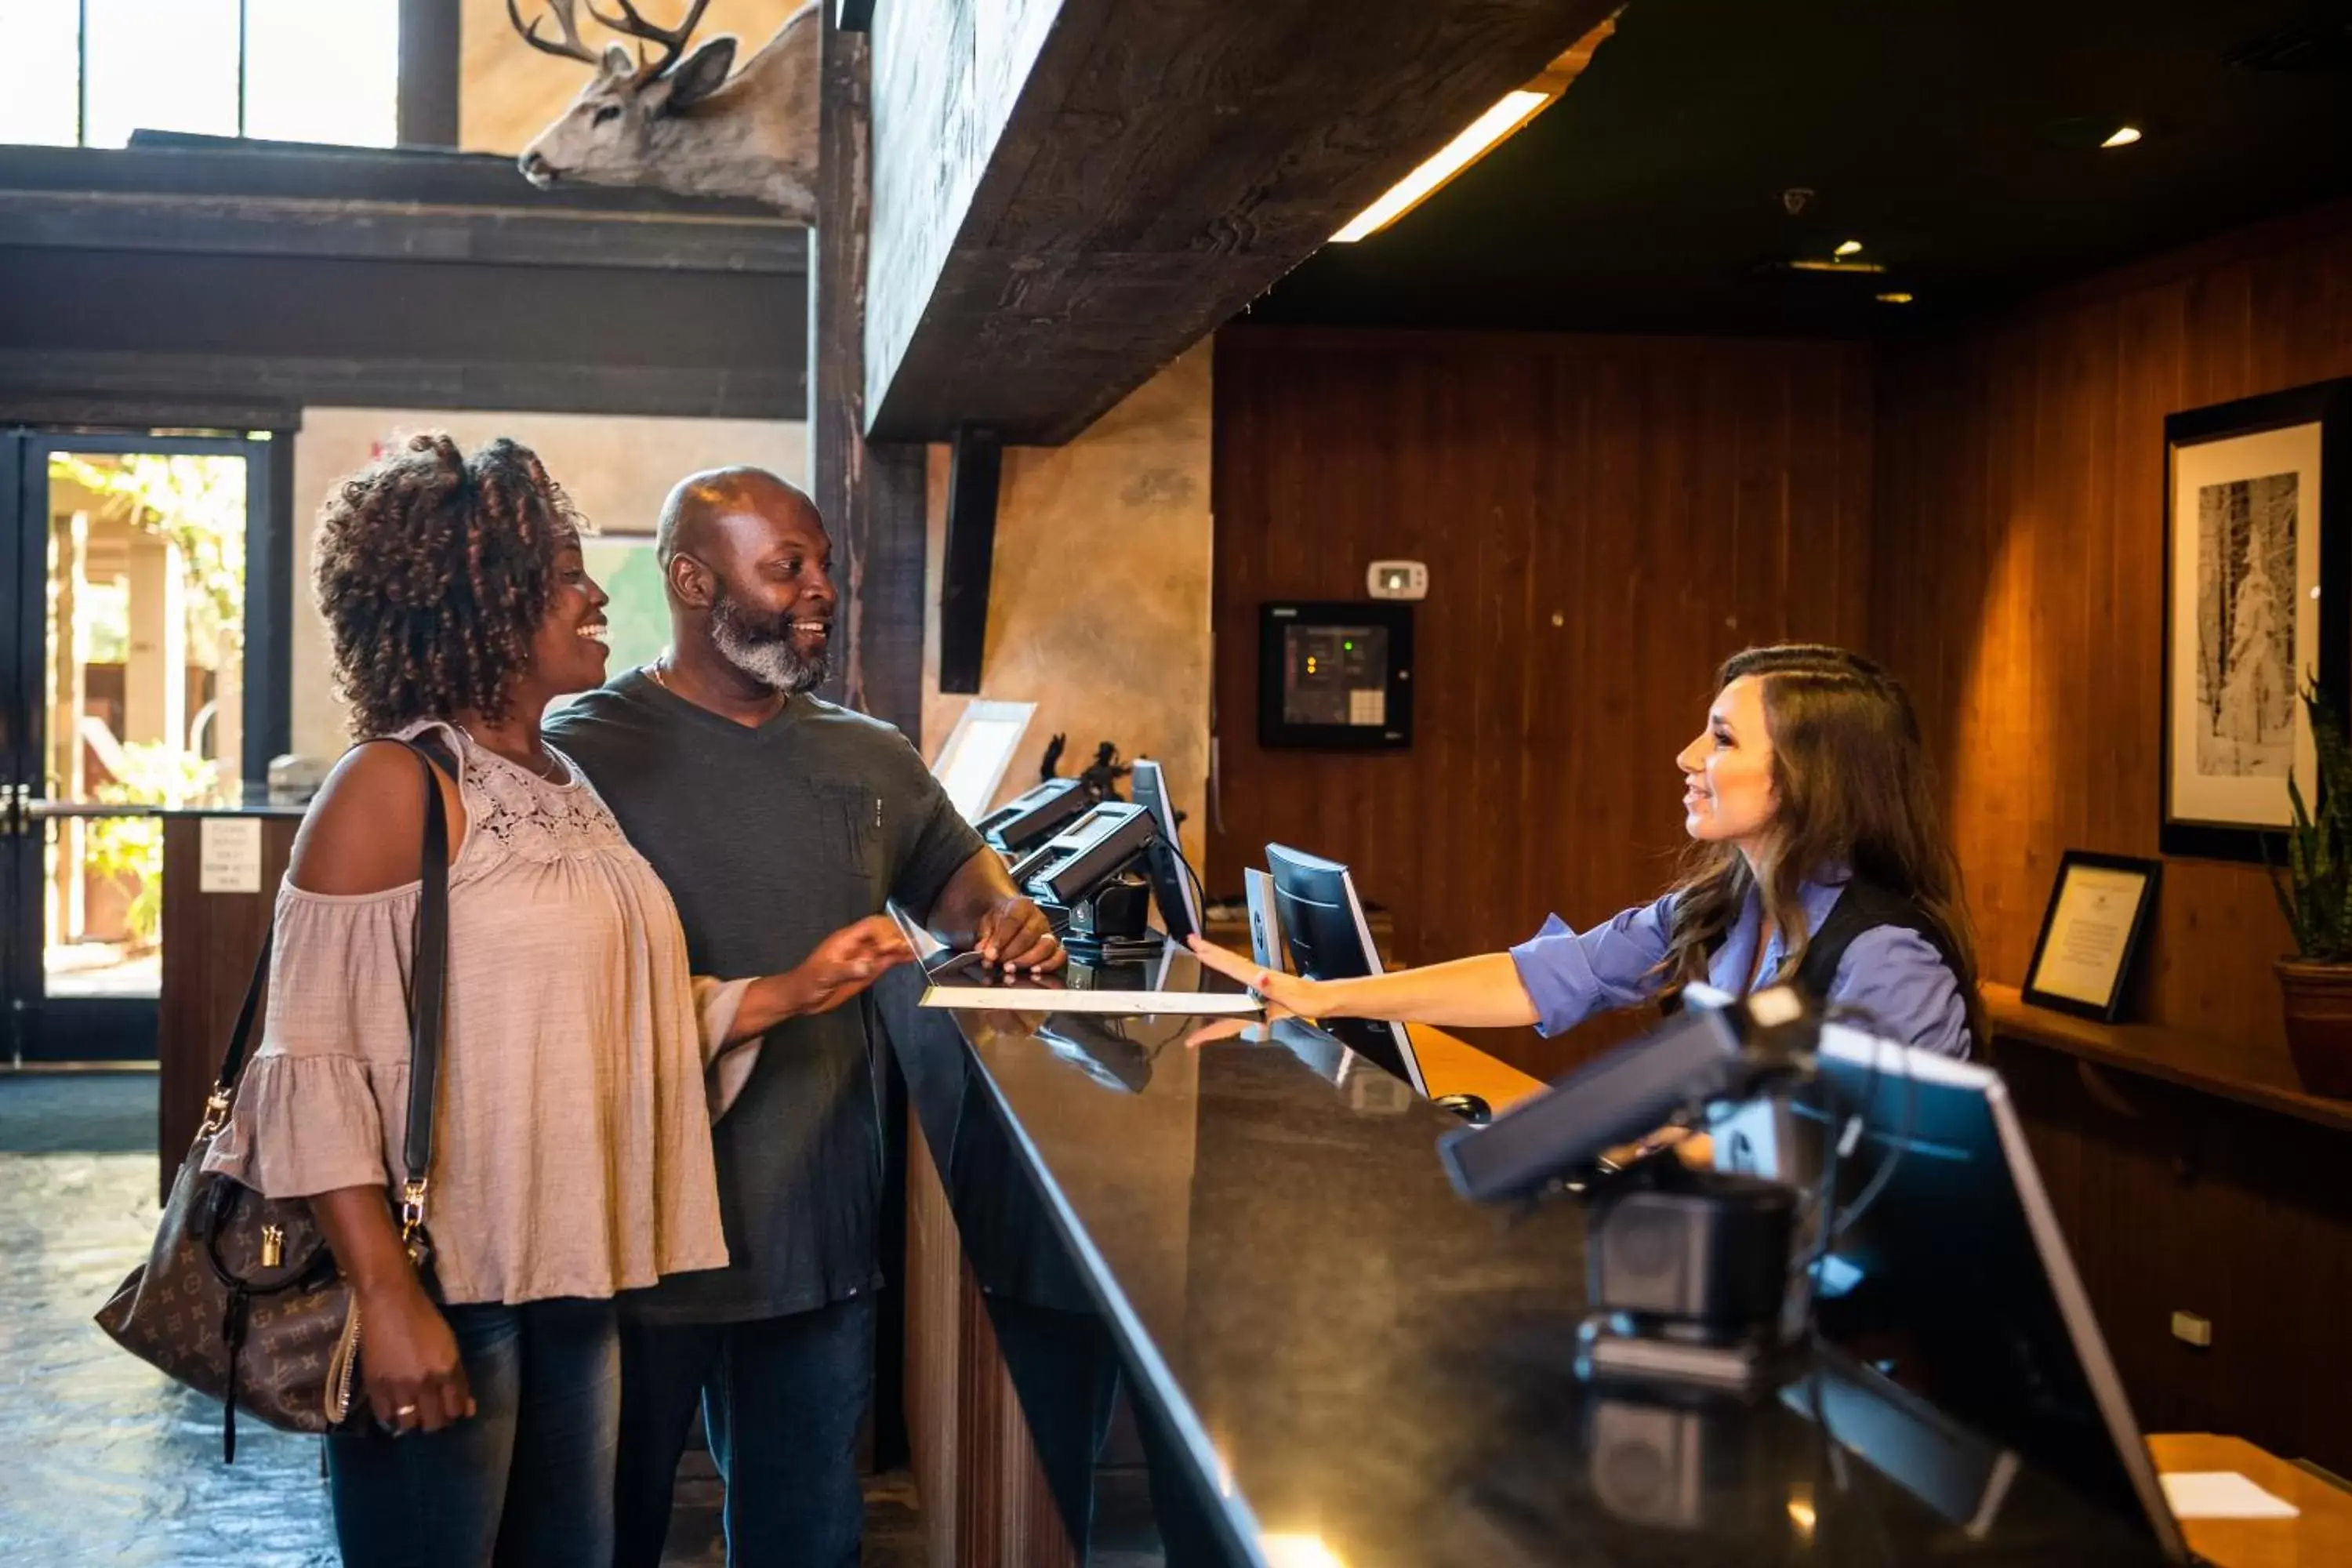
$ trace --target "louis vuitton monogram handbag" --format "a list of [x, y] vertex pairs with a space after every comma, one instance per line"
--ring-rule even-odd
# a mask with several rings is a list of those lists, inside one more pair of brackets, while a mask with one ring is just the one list
[[[228, 1118], [269, 965], [271, 941], [266, 937], [195, 1138], [177, 1174], [148, 1262], [133, 1269], [96, 1316], [98, 1324], [121, 1345], [177, 1380], [224, 1403], [224, 1462], [234, 1462], [238, 1407], [275, 1428], [316, 1435], [341, 1426], [352, 1417], [363, 1325], [306, 1199], [270, 1199], [203, 1166]], [[404, 1241], [430, 1289], [430, 1245], [425, 1229], [446, 965], [448, 827], [444, 805], [425, 749], [410, 743], [425, 775], [426, 811], [409, 1002], [412, 1070], [399, 1214]]]

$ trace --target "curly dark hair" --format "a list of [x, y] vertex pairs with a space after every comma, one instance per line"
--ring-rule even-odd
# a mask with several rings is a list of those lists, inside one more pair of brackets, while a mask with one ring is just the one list
[[494, 439], [467, 457], [445, 432], [424, 432], [341, 483], [319, 513], [314, 585], [332, 641], [338, 689], [350, 705], [352, 731], [362, 738], [386, 734], [424, 718], [446, 719], [468, 709], [495, 722], [506, 717], [514, 676], [529, 662], [530, 644], [547, 610], [555, 552], [586, 530], [576, 510], [531, 450], [509, 438]]

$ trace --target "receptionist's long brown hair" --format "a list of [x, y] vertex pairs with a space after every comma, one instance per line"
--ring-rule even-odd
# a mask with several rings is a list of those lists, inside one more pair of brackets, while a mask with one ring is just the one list
[[1760, 879], [1765, 914], [1783, 937], [1787, 956], [1772, 980], [1794, 975], [1809, 943], [1798, 887], [1806, 879], [1844, 867], [1859, 879], [1909, 899], [1936, 931], [1960, 987], [1971, 1037], [1981, 1047], [1987, 1035], [1958, 862], [1945, 828], [1913, 705], [1901, 684], [1874, 663], [1843, 649], [1821, 645], [1783, 645], [1748, 649], [1726, 661], [1717, 675], [1717, 692], [1741, 677], [1757, 677], [1773, 750], [1772, 773], [1777, 803], [1768, 851], [1754, 872], [1738, 847], [1727, 842], [1694, 842], [1675, 900], [1664, 973], [1674, 984], [1706, 979], [1711, 952], [1737, 921], [1752, 882]]

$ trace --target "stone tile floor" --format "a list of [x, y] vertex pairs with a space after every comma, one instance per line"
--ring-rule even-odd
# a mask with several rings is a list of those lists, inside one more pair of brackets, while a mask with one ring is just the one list
[[[221, 1465], [219, 1406], [179, 1387], [113, 1346], [89, 1320], [94, 1310], [145, 1255], [156, 1223], [153, 1074], [0, 1075], [0, 1565], [108, 1563], [121, 1568], [286, 1568], [337, 1563], [316, 1441], [241, 1422], [237, 1463]], [[899, 1474], [869, 1483], [866, 1564], [912, 1568], [922, 1562], [920, 1514], [911, 1485]], [[668, 1563], [721, 1564], [715, 1479], [683, 1480]]]

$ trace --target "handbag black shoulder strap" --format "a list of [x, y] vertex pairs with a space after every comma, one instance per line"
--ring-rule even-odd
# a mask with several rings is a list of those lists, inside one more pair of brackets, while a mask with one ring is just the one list
[[[437, 748], [404, 740], [398, 742], [416, 756], [425, 784], [425, 807], [408, 1001], [410, 1019], [410, 1102], [404, 1148], [404, 1221], [413, 1205], [416, 1225], [422, 1222], [424, 1192], [432, 1159], [447, 973], [448, 822], [434, 764], [436, 761], [456, 778], [457, 763]], [[264, 939], [206, 1106], [205, 1136], [225, 1120], [247, 1056], [274, 947], [274, 917]]]

